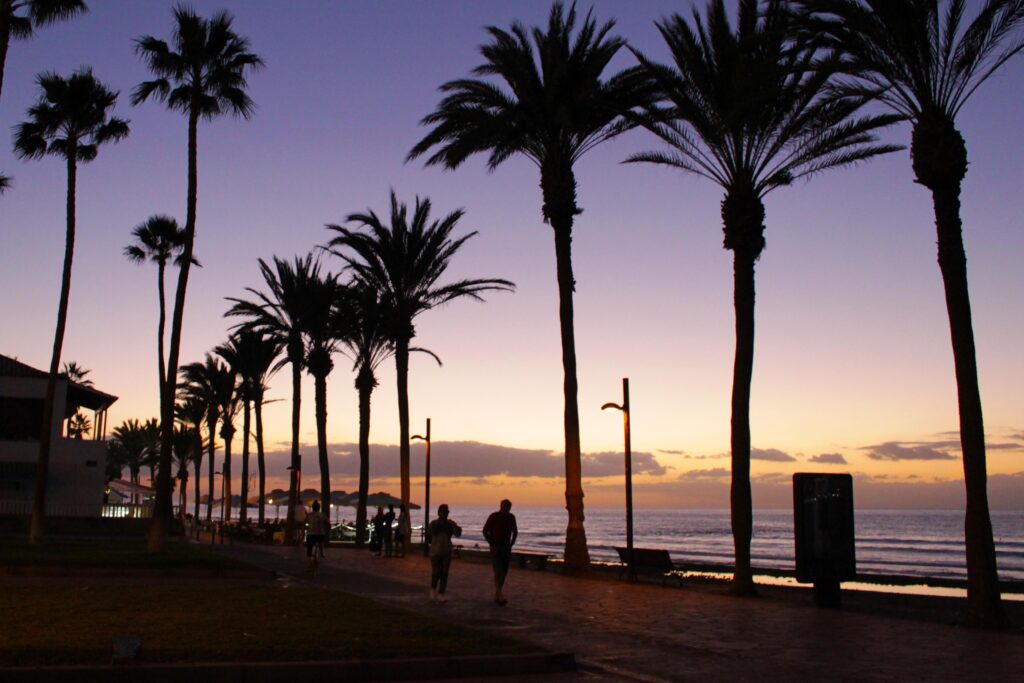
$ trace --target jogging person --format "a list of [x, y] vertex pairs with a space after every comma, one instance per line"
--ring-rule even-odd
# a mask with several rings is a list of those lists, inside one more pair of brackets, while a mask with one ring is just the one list
[[489, 516], [483, 528], [483, 535], [490, 547], [495, 585], [494, 603], [503, 606], [508, 603], [503, 594], [503, 588], [510, 564], [512, 548], [519, 534], [515, 517], [511, 512], [511, 502], [507, 499], [500, 501], [500, 509]]

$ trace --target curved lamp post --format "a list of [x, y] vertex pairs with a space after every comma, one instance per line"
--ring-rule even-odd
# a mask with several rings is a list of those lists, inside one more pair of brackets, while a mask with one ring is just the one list
[[[425, 436], [416, 434], [410, 437], [410, 440], [421, 440], [425, 442], [425, 492], [424, 515], [424, 523], [422, 532], [424, 544], [424, 555], [429, 555], [429, 548], [426, 542], [427, 529], [429, 524], [430, 506], [430, 458], [431, 436], [431, 419], [427, 417]], [[410, 511], [406, 511], [408, 516]]]
[[631, 444], [630, 421], [629, 378], [623, 378], [623, 401], [621, 405], [609, 402], [602, 405], [602, 410], [609, 409], [617, 409], [623, 413], [624, 426], [625, 456], [626, 521], [628, 579], [632, 582], [637, 580], [633, 559], [633, 513], [632, 490]]

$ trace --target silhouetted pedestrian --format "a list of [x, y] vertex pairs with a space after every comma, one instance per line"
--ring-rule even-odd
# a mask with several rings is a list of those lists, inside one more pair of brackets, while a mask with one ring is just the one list
[[511, 512], [511, 502], [507, 499], [500, 501], [500, 509], [489, 516], [483, 528], [483, 535], [490, 547], [495, 586], [494, 603], [503, 606], [508, 603], [503, 594], [503, 588], [510, 564], [512, 549], [518, 535], [518, 530], [515, 516]]
[[395, 551], [397, 556], [401, 557], [405, 556], [407, 546], [411, 540], [411, 525], [406, 506], [402, 503], [398, 517], [398, 526], [396, 532], [396, 546]]
[[383, 541], [384, 517], [383, 506], [378, 506], [376, 514], [371, 520], [373, 535], [371, 539], [370, 548], [371, 552], [375, 552], [381, 556], [383, 549]]
[[445, 595], [453, 548], [452, 537], [461, 536], [462, 530], [458, 524], [448, 518], [449, 509], [447, 504], [441, 504], [438, 509], [438, 517], [428, 525], [427, 538], [432, 569], [430, 599], [442, 603], [447, 601]]
[[393, 556], [394, 528], [394, 523], [396, 516], [393, 504], [388, 504], [388, 512], [384, 514], [383, 540], [384, 544], [385, 556], [389, 558]]

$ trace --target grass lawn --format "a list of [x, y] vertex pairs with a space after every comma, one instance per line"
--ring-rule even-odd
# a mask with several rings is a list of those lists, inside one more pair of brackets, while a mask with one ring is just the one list
[[110, 663], [114, 636], [134, 636], [142, 639], [141, 663], [244, 661], [248, 662], [332, 659], [386, 659], [410, 657], [525, 653], [538, 651], [534, 646], [478, 631], [467, 629], [340, 592], [267, 583], [243, 585], [193, 581], [170, 584], [118, 583], [70, 579], [60, 581], [0, 583], [0, 666]]
[[28, 544], [24, 537], [0, 537], [0, 568], [37, 567], [78, 569], [85, 568], [168, 571], [183, 569], [210, 571], [249, 568], [244, 564], [210, 551], [206, 547], [172, 541], [168, 542], [165, 553], [161, 555], [151, 555], [147, 553], [145, 539], [45, 539], [42, 544], [34, 546]]

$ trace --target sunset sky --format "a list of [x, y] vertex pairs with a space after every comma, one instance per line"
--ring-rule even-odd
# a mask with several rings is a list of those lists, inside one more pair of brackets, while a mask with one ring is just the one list
[[[416, 195], [431, 197], [436, 217], [464, 207], [459, 233], [479, 231], [453, 262], [449, 277], [507, 277], [518, 290], [490, 295], [486, 304], [463, 300], [418, 317], [416, 342], [441, 356], [442, 368], [424, 354], [411, 360], [410, 397], [413, 433], [433, 418], [434, 501], [483, 505], [511, 495], [522, 504], [561, 504], [562, 386], [553, 236], [541, 217], [537, 170], [525, 159], [513, 159], [491, 174], [477, 158], [452, 173], [403, 160], [425, 131], [417, 122], [438, 104], [440, 83], [467, 75], [478, 62], [485, 26], [546, 20], [548, 0], [510, 3], [199, 0], [192, 4], [203, 17], [225, 7], [267, 66], [249, 79], [256, 115], [248, 122], [226, 118], [200, 127], [197, 254], [204, 268], [191, 271], [182, 360], [193, 361], [227, 337], [226, 299], [261, 285], [256, 259], [304, 255], [330, 238], [323, 226], [369, 208], [386, 215], [389, 189], [411, 204]], [[858, 504], [868, 507], [958, 507], [962, 492], [955, 383], [929, 192], [914, 183], [907, 151], [776, 191], [767, 197], [767, 247], [757, 267], [757, 329], [751, 413], [755, 507], [788, 507], [790, 474], [800, 471], [853, 472]], [[622, 504], [622, 416], [599, 406], [621, 399], [621, 377], [630, 377], [638, 506], [727, 507], [733, 343], [732, 254], [722, 249], [718, 186], [663, 167], [620, 164], [632, 152], [659, 148], [652, 135], [636, 130], [587, 154], [576, 167], [582, 208], [574, 233], [575, 304], [585, 488], [589, 505]], [[150, 75], [133, 52], [133, 40], [145, 34], [169, 38], [172, 3], [154, 0], [90, 0], [91, 13], [41, 30], [33, 41], [12, 43], [7, 61], [0, 121], [10, 131], [37, 96], [35, 74], [48, 69], [65, 75], [84, 64], [121, 96], [115, 113], [131, 120], [132, 135], [78, 170], [78, 235], [64, 358], [90, 368], [96, 387], [119, 396], [109, 424], [158, 414], [156, 350], [156, 269], [131, 263], [121, 255], [133, 227], [159, 212], [185, 220], [186, 119], [155, 102], [131, 108], [127, 94]], [[1016, 59], [977, 92], [958, 118], [971, 162], [963, 193], [963, 217], [989, 455], [992, 507], [1024, 507], [1024, 365], [1020, 351], [1024, 330], [1024, 160], [1024, 60]], [[7, 140], [0, 148], [0, 171], [14, 177], [13, 186], [0, 200], [1, 352], [41, 369], [48, 366], [58, 296], [64, 233], [65, 169], [58, 158], [21, 162]], [[355, 489], [356, 394], [349, 361], [339, 356], [327, 390], [335, 489]], [[594, 0], [594, 13], [654, 60], [668, 60], [653, 21], [676, 11], [689, 12], [691, 2]], [[398, 426], [393, 367], [384, 366], [373, 404], [371, 490], [396, 489]], [[274, 378], [266, 415], [273, 483], [281, 485], [289, 439], [289, 373]], [[302, 421], [304, 486], [317, 483], [312, 381], [305, 382]], [[904, 124], [884, 133], [887, 140], [909, 145], [910, 129]], [[422, 472], [422, 446], [415, 445], [413, 473]], [[337, 258], [325, 256], [327, 268], [341, 269]], [[634, 63], [624, 51], [615, 69]]]

